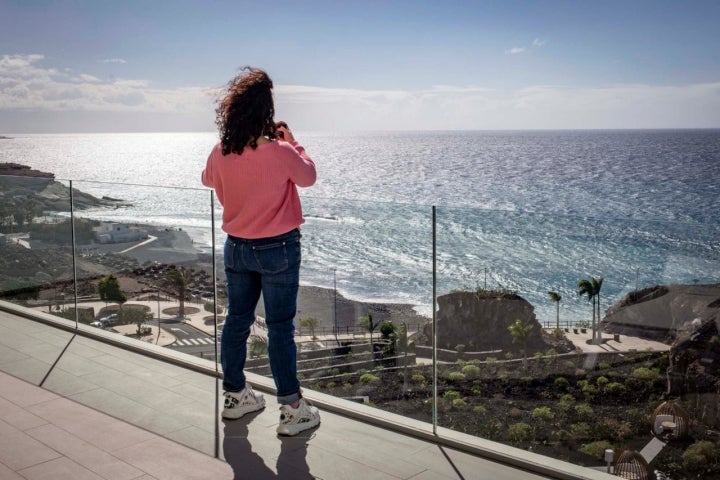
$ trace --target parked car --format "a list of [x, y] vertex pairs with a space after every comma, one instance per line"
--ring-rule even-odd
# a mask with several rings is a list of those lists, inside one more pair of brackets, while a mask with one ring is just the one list
[[99, 322], [103, 327], [106, 326], [114, 324], [118, 319], [118, 315], [115, 313], [108, 315], [98, 319], [97, 322]]

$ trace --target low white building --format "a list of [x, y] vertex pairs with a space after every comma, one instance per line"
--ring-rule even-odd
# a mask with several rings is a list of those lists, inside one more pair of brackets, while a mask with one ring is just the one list
[[102, 226], [94, 228], [96, 241], [103, 244], [112, 243], [121, 243], [138, 241], [148, 239], [148, 231], [139, 228], [117, 223], [112, 223], [110, 224], [103, 224]]

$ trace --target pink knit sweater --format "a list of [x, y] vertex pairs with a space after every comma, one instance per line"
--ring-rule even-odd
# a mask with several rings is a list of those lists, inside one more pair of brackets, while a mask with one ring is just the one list
[[202, 174], [202, 182], [206, 187], [214, 188], [217, 196], [223, 207], [223, 230], [231, 236], [250, 239], [272, 237], [291, 231], [304, 222], [301, 205], [296, 186], [308, 187], [314, 184], [316, 179], [316, 171], [314, 162], [297, 142], [272, 141], [268, 143], [258, 145], [256, 149], [246, 147], [241, 155], [231, 154], [223, 157], [221, 144], [217, 144], [209, 155], [206, 166]]

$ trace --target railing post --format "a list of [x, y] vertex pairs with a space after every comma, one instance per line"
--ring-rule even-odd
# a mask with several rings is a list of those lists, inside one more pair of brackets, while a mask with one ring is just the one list
[[[213, 297], [214, 338], [214, 351], [215, 371], [219, 374], [218, 358], [218, 340], [217, 329], [218, 325], [217, 312], [218, 299], [217, 294], [216, 255], [215, 228], [214, 191], [210, 189], [211, 233], [211, 249]], [[220, 381], [219, 376], [215, 381], [215, 420], [214, 424], [215, 430], [214, 454], [215, 458], [219, 458], [219, 431], [220, 413], [219, 409], [220, 397]]]
[[210, 198], [211, 224], [211, 252], [213, 288], [213, 300], [214, 342], [215, 366], [216, 372], [219, 372], [218, 363], [218, 340], [217, 329], [218, 325], [217, 310], [218, 305], [217, 288], [216, 259], [215, 221], [214, 200], [214, 190], [209, 190]]
[[432, 368], [433, 384], [432, 407], [432, 414], [433, 434], [437, 435], [437, 408], [438, 398], [437, 375], [437, 335], [436, 302], [436, 260], [437, 256], [436, 245], [436, 206], [432, 205], [432, 210]]
[[71, 180], [69, 180], [70, 210], [71, 240], [73, 276], [73, 283], [75, 322], [76, 329], [78, 326], [79, 321], [78, 294], [77, 264], [76, 259], [77, 252], [76, 249], [75, 226], [74, 207], [73, 185]]

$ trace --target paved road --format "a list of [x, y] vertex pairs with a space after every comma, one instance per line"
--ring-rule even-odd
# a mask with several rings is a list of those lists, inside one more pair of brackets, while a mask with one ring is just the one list
[[182, 352], [188, 354], [213, 359], [215, 353], [214, 338], [206, 333], [202, 332], [190, 325], [178, 322], [179, 323], [169, 323], [163, 325], [163, 329], [167, 330], [177, 338], [176, 342], [168, 347]]

